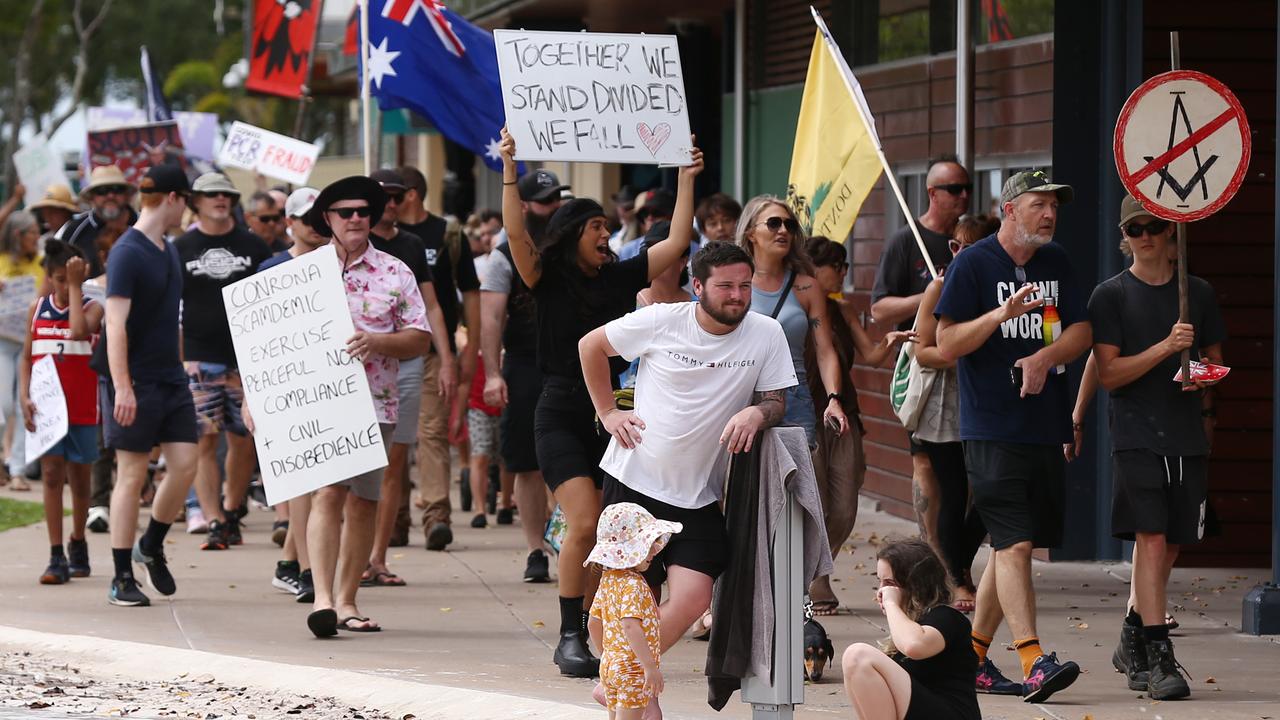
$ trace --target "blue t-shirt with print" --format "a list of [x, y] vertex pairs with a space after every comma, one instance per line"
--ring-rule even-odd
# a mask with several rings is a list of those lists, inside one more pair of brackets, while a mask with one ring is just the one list
[[[960, 395], [960, 433], [962, 439], [1034, 444], [1054, 444], [1070, 442], [1072, 398], [1066, 373], [1057, 373], [1051, 368], [1042, 393], [1022, 399], [1009, 374], [1016, 361], [1031, 355], [1045, 347], [1043, 307], [1002, 323], [978, 349], [958, 361]], [[958, 323], [972, 320], [1000, 306], [1020, 288], [1018, 267], [992, 234], [958, 255], [949, 267], [935, 314]], [[1054, 298], [1062, 330], [1077, 322], [1087, 321], [1084, 295], [1076, 282], [1067, 253], [1060, 245], [1052, 242], [1039, 248], [1023, 268], [1026, 281], [1039, 287], [1038, 297]]]

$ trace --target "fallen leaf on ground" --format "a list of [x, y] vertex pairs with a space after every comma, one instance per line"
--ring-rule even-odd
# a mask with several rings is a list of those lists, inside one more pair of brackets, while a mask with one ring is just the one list
[[1216, 682], [1216, 678], [1212, 676], [1210, 676], [1206, 678], [1205, 682], [1209, 684], [1215, 684]]

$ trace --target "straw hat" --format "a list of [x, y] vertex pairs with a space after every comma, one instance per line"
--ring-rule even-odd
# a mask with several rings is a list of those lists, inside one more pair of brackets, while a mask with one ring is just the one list
[[116, 165], [107, 165], [93, 168], [90, 178], [90, 182], [81, 190], [81, 199], [88, 199], [93, 190], [99, 187], [117, 185], [126, 186], [131, 194], [137, 191], [137, 186], [128, 181], [122, 171]]
[[39, 201], [30, 206], [28, 210], [38, 210], [46, 208], [55, 208], [65, 210], [74, 214], [80, 210], [75, 204], [69, 187], [61, 184], [54, 184], [47, 187], [44, 197]]
[[659, 541], [659, 550], [665, 546], [671, 535], [682, 531], [682, 523], [659, 520], [642, 507], [634, 503], [618, 503], [605, 508], [599, 517], [596, 544], [583, 566], [593, 561], [608, 569], [630, 569], [644, 562], [655, 542]]

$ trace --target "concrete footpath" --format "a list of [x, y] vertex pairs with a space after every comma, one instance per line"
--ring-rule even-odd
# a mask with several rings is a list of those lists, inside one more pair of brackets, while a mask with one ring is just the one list
[[[200, 552], [199, 539], [176, 525], [166, 547], [179, 589], [171, 600], [152, 595], [153, 607], [134, 609], [110, 607], [105, 600], [110, 564], [108, 536], [89, 534], [94, 576], [57, 587], [41, 587], [36, 581], [47, 560], [47, 540], [43, 523], [0, 534], [0, 650], [74, 655], [88, 672], [98, 671], [139, 680], [211, 672], [222, 682], [259, 682], [319, 696], [366, 697], [368, 706], [426, 717], [480, 718], [503, 714], [522, 717], [584, 717], [590, 710], [605, 715], [589, 698], [592, 682], [561, 677], [550, 660], [559, 622], [555, 586], [521, 583], [525, 554], [518, 526], [469, 528], [469, 514], [455, 513], [455, 541], [448, 552], [426, 552], [416, 526], [410, 547], [391, 549], [390, 563], [408, 587], [362, 589], [360, 607], [385, 628], [378, 634], [348, 634], [326, 641], [315, 640], [305, 628], [306, 608], [268, 584], [280, 551], [269, 540], [271, 513], [256, 510], [247, 519], [245, 545], [223, 552]], [[1129, 586], [1127, 564], [1036, 563], [1040, 635], [1046, 648], [1079, 663], [1086, 672], [1076, 684], [1045, 705], [1029, 706], [1014, 698], [979, 697], [984, 717], [1004, 719], [1161, 718], [1167, 720], [1280, 718], [1280, 638], [1256, 638], [1238, 633], [1241, 597], [1265, 575], [1261, 570], [1176, 569], [1170, 595], [1181, 628], [1174, 633], [1178, 656], [1193, 676], [1191, 701], [1158, 703], [1129, 690], [1109, 664]], [[836, 588], [845, 607], [837, 617], [821, 618], [839, 653], [851, 642], [874, 642], [888, 634], [874, 599], [874, 555], [883, 538], [914, 533], [914, 524], [865, 508], [848, 549], [837, 558]], [[667, 688], [661, 702], [667, 718], [717, 718], [705, 701], [705, 644], [685, 638], [663, 659]], [[809, 684], [798, 718], [851, 716], [836, 667], [818, 684]], [[992, 658], [1012, 676], [1019, 666], [1002, 627]], [[719, 717], [749, 718], [752, 710], [735, 697]], [[149, 654], [98, 639], [162, 646]], [[15, 493], [5, 488], [0, 496], [38, 501], [37, 493]], [[219, 662], [199, 653], [163, 651], [162, 647], [222, 656]], [[445, 707], [442, 687], [456, 690]], [[236, 667], [236, 657], [262, 661]], [[130, 654], [127, 664], [106, 656]], [[987, 561], [984, 549], [974, 573]], [[371, 675], [366, 688], [353, 687]]]

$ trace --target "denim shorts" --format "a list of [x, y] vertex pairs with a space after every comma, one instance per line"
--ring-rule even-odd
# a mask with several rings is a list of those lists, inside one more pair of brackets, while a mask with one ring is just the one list
[[97, 461], [99, 457], [98, 436], [98, 425], [69, 425], [68, 434], [45, 453], [46, 456], [62, 457], [68, 462], [77, 464], [90, 465]]

